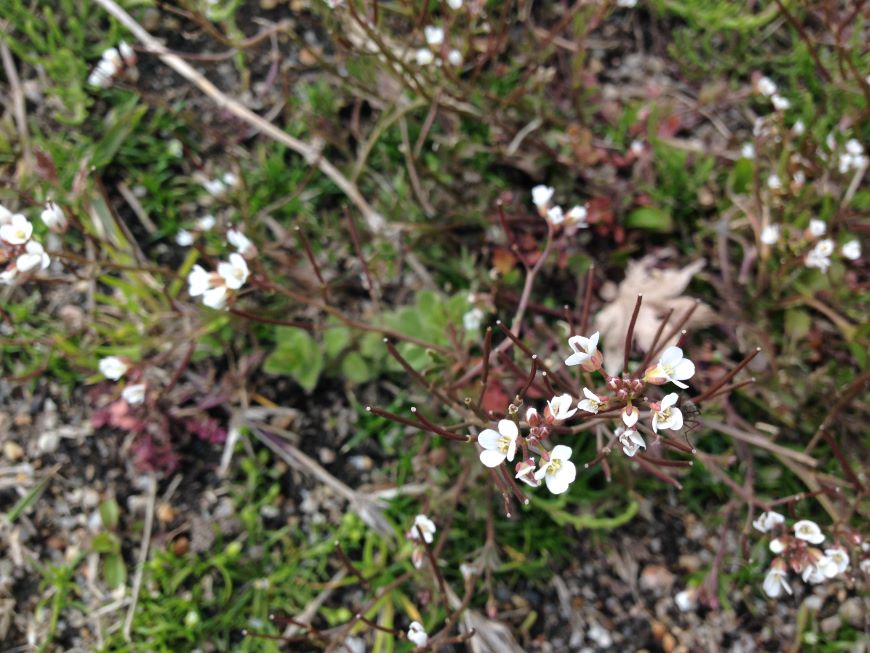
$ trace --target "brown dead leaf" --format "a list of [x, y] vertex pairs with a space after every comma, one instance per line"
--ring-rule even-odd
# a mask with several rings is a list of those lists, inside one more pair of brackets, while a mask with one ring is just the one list
[[[602, 332], [603, 350], [606, 370], [612, 375], [621, 371], [624, 354], [624, 339], [638, 295], [644, 296], [634, 331], [633, 343], [641, 352], [648, 352], [660, 323], [670, 309], [675, 309], [669, 324], [674, 324], [697, 300], [681, 295], [694, 275], [704, 267], [706, 261], [698, 260], [681, 269], [656, 269], [658, 258], [651, 255], [629, 263], [625, 278], [618, 288], [605, 286], [601, 294], [610, 302], [594, 317], [595, 330]], [[702, 303], [698, 307], [684, 328], [699, 328], [714, 322], [715, 315], [710, 307]], [[666, 346], [676, 343], [676, 336]]]

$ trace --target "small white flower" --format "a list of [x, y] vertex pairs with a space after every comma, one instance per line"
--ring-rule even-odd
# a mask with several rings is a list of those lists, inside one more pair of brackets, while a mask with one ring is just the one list
[[238, 253], [244, 256], [252, 255], [256, 250], [256, 249], [252, 242], [240, 231], [236, 229], [230, 229], [227, 233], [227, 242], [236, 249]]
[[228, 292], [227, 286], [220, 285], [207, 289], [203, 294], [203, 302], [206, 306], [216, 310], [220, 310], [225, 309]]
[[790, 108], [790, 101], [784, 97], [777, 94], [775, 94], [771, 97], [771, 101], [774, 107], [778, 111], [784, 111]]
[[830, 256], [834, 253], [835, 247], [833, 240], [829, 239], [825, 239], [818, 242], [815, 247], [819, 254], [823, 256]]
[[767, 511], [761, 513], [753, 522], [753, 527], [757, 530], [763, 533], [768, 532], [777, 526], [784, 523], [785, 519], [783, 515], [774, 511]]
[[236, 174], [232, 172], [225, 172], [221, 178], [223, 183], [228, 187], [235, 187], [240, 182]]
[[192, 245], [194, 241], [194, 237], [192, 233], [185, 229], [180, 229], [176, 234], [175, 240], [177, 245], [184, 247], [188, 247]]
[[515, 455], [519, 433], [518, 427], [512, 420], [503, 419], [498, 422], [498, 431], [491, 429], [486, 429], [479, 434], [477, 442], [484, 449], [480, 453], [480, 460], [486, 466], [492, 468], [500, 466], [505, 460], [512, 461]]
[[25, 252], [17, 257], [16, 262], [16, 268], [21, 272], [26, 272], [38, 268], [46, 270], [50, 263], [50, 258], [40, 243], [30, 240], [25, 244]]
[[753, 143], [747, 142], [742, 145], [740, 152], [741, 157], [745, 159], [752, 160], [755, 158], [755, 148]]
[[189, 295], [196, 296], [202, 295], [207, 291], [213, 287], [214, 283], [213, 275], [205, 270], [203, 267], [197, 264], [193, 266], [187, 278], [189, 286]]
[[447, 4], [451, 9], [456, 10], [460, 9], [463, 5], [463, 0], [447, 0]]
[[578, 403], [578, 409], [594, 414], [597, 414], [600, 407], [603, 402], [600, 398], [584, 386], [583, 391], [585, 398]]
[[586, 223], [587, 215], [587, 210], [584, 206], [576, 205], [570, 209], [566, 215], [566, 221], [570, 224], [577, 225], [581, 228], [587, 228], [588, 224]]
[[559, 206], [553, 206], [547, 210], [547, 219], [552, 225], [557, 226], [564, 222], [564, 216], [563, 209]]
[[675, 406], [679, 396], [675, 393], [670, 393], [664, 397], [660, 403], [660, 408], [654, 412], [652, 419], [652, 426], [655, 433], [659, 428], [673, 430], [680, 430], [683, 425], [683, 416], [681, 410]]
[[99, 371], [107, 378], [111, 380], [117, 381], [128, 371], [128, 364], [120, 358], [115, 356], [103, 357], [99, 362]]
[[113, 77], [117, 74], [118, 70], [117, 66], [112, 61], [105, 59], [101, 59], [95, 68], [90, 74], [87, 81], [89, 85], [102, 88], [106, 88], [111, 85]]
[[629, 430], [638, 422], [639, 416], [639, 411], [630, 403], [626, 405], [621, 414], [622, 421]]
[[146, 388], [145, 384], [140, 383], [140, 384], [129, 385], [122, 390], [122, 397], [128, 404], [133, 405], [141, 403], [144, 401]]
[[763, 76], [757, 80], [756, 87], [757, 91], [762, 95], [768, 97], [773, 96], [777, 91], [777, 86], [770, 78]]
[[634, 8], [637, 4], [637, 0], [617, 0], [617, 6], [624, 8]]
[[762, 230], [760, 237], [761, 243], [771, 246], [778, 242], [780, 235], [780, 225], [767, 225]]
[[25, 243], [32, 237], [33, 227], [29, 220], [22, 214], [13, 214], [8, 221], [0, 226], [0, 239], [11, 245], [20, 245]]
[[816, 550], [811, 550], [817, 554], [813, 563], [807, 565], [803, 570], [801, 575], [804, 582], [815, 584], [821, 583], [828, 579], [835, 577], [839, 573], [838, 564], [825, 555], [821, 554]]
[[202, 182], [203, 187], [211, 196], [218, 197], [224, 194], [228, 189], [226, 184], [220, 179], [208, 179]]
[[858, 260], [861, 256], [861, 247], [860, 243], [856, 238], [844, 244], [841, 249], [841, 252], [844, 257], [850, 260]]
[[0, 203], [0, 226], [10, 223], [13, 217], [13, 213]]
[[820, 528], [816, 523], [810, 520], [800, 520], [794, 524], [794, 533], [797, 538], [811, 543], [812, 544], [819, 544], [824, 541], [825, 537]]
[[227, 288], [234, 290], [238, 290], [243, 286], [247, 279], [249, 274], [249, 270], [245, 260], [239, 253], [234, 253], [229, 255], [229, 262], [222, 262], [218, 264], [217, 273], [224, 281]]
[[538, 185], [532, 188], [532, 201], [534, 205], [540, 209], [544, 209], [549, 205], [554, 193], [554, 188], [546, 185]]
[[683, 349], [673, 346], [664, 351], [658, 364], [645, 372], [644, 379], [648, 382], [659, 385], [669, 381], [684, 390], [689, 387], [681, 381], [691, 379], [695, 372], [695, 367], [692, 361], [683, 357]]
[[567, 420], [577, 412], [577, 408], [571, 409], [574, 399], [571, 395], [566, 393], [559, 396], [555, 396], [550, 400], [546, 401], [551, 415], [557, 421]]
[[838, 574], [843, 573], [849, 568], [849, 557], [847, 552], [843, 548], [837, 547], [835, 548], [830, 548], [825, 550], [825, 554], [832, 563], [836, 565]]
[[817, 249], [815, 248], [807, 253], [805, 260], [805, 266], [809, 268], [813, 268], [821, 270], [823, 273], [827, 271], [831, 264], [831, 260], [830, 257], [824, 255]]
[[125, 63], [130, 66], [135, 65], [136, 61], [136, 55], [134, 51], [131, 46], [124, 41], [121, 41], [119, 44], [117, 49]]
[[515, 478], [533, 487], [539, 487], [541, 482], [535, 477], [536, 465], [533, 459], [530, 459], [519, 462], [515, 467], [516, 473]]
[[216, 222], [216, 218], [212, 215], [208, 214], [198, 219], [195, 224], [195, 229], [199, 231], [209, 231], [215, 226]]
[[619, 427], [616, 432], [619, 441], [623, 448], [624, 454], [629, 457], [634, 457], [640, 448], [646, 450], [646, 445], [644, 439], [635, 429]]
[[478, 307], [474, 307], [468, 311], [463, 316], [463, 326], [466, 331], [475, 332], [479, 330], [485, 315], [484, 311]]
[[445, 34], [443, 28], [429, 25], [429, 26], [424, 27], [424, 34], [426, 42], [430, 46], [439, 46], [443, 43]]
[[792, 132], [797, 136], [802, 136], [805, 132], [805, 123], [801, 120], [797, 120], [794, 124], [792, 128]]
[[790, 595], [792, 591], [787, 581], [787, 572], [783, 563], [779, 560], [775, 560], [768, 572], [763, 583], [763, 590], [770, 598], [777, 598], [782, 594], [783, 590]]
[[769, 189], [774, 190], [778, 190], [782, 188], [782, 183], [780, 178], [777, 174], [773, 173], [768, 177], [767, 181], [767, 185]]
[[427, 544], [431, 544], [434, 540], [434, 536], [437, 530], [435, 523], [424, 514], [418, 514], [415, 518], [414, 523], [408, 534], [409, 539], [415, 540], [419, 540], [420, 535], [422, 531], [423, 539]]
[[845, 148], [846, 152], [854, 156], [862, 155], [864, 153], [864, 149], [862, 145], [858, 140], [853, 138], [846, 141]]
[[434, 55], [430, 50], [425, 48], [421, 48], [416, 51], [415, 56], [416, 62], [418, 66], [427, 66], [432, 64], [434, 60]]
[[407, 632], [407, 637], [416, 647], [424, 647], [428, 642], [428, 634], [420, 623], [416, 621], [412, 621]]
[[774, 538], [769, 544], [769, 548], [771, 552], [777, 555], [781, 554], [785, 549], [785, 544], [781, 538]]
[[809, 232], [812, 237], [820, 237], [825, 234], [826, 230], [826, 224], [823, 220], [819, 219], [811, 219], [808, 228]]
[[62, 209], [56, 204], [50, 200], [46, 202], [45, 208], [41, 213], [41, 218], [43, 222], [50, 230], [57, 231], [63, 230], [66, 227], [67, 221], [66, 217]]
[[638, 139], [634, 139], [631, 143], [629, 147], [630, 151], [636, 156], [640, 156], [644, 150], [644, 142]]
[[451, 49], [448, 53], [447, 60], [450, 64], [454, 66], [458, 66], [462, 65], [463, 61], [463, 55], [459, 50], [455, 49]]
[[802, 186], [806, 181], [806, 175], [803, 170], [797, 170], [792, 177], [794, 184], [798, 187]]
[[679, 610], [683, 612], [694, 610], [697, 606], [697, 590], [693, 588], [681, 591], [675, 595], [675, 602]]
[[573, 451], [565, 445], [556, 445], [549, 454], [549, 460], [540, 459], [540, 467], [533, 476], [539, 481], [543, 479], [549, 491], [554, 494], [561, 494], [565, 492], [576, 477], [576, 467], [570, 460]]
[[587, 338], [583, 336], [573, 336], [568, 339], [568, 343], [573, 352], [565, 361], [566, 366], [582, 365], [584, 370], [589, 371], [593, 371], [600, 367], [602, 356], [597, 347], [600, 335], [598, 331]]

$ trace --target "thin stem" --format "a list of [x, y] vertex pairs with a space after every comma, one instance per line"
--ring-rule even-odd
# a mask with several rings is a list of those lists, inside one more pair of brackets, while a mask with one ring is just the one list
[[630, 356], [632, 347], [633, 337], [635, 326], [642, 303], [643, 296], [639, 294], [626, 332], [624, 347], [624, 358], [623, 371], [627, 373]]
[[761, 352], [761, 348], [757, 347], [754, 351], [749, 354], [738, 364], [699, 396], [691, 400], [695, 403], [698, 404], [709, 398], [714, 394], [736, 375], [741, 370], [745, 367]]

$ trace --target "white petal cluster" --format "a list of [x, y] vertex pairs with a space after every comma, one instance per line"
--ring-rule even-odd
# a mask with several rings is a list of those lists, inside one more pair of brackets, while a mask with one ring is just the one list
[[491, 429], [485, 429], [478, 437], [478, 443], [483, 449], [479, 456], [482, 463], [486, 466], [492, 468], [499, 466], [506, 460], [512, 461], [515, 455], [519, 430], [515, 422], [503, 418], [498, 424], [498, 431]]
[[577, 408], [570, 408], [575, 400], [571, 395], [566, 393], [559, 396], [555, 396], [547, 402], [548, 407], [550, 414], [555, 421], [562, 421], [570, 418], [577, 412]]
[[683, 356], [683, 350], [679, 347], [673, 346], [664, 351], [658, 364], [645, 372], [644, 378], [647, 382], [660, 385], [670, 381], [680, 388], [685, 389], [689, 386], [681, 381], [691, 379], [695, 372], [695, 367], [693, 362]]
[[579, 336], [573, 336], [568, 339], [568, 343], [573, 353], [565, 360], [565, 365], [570, 366], [581, 365], [584, 370], [591, 371], [600, 368], [601, 363], [603, 356], [597, 348], [600, 336], [600, 332], [595, 332], [589, 337]]
[[575, 228], [587, 228], [587, 210], [584, 206], [576, 205], [566, 212], [559, 205], [553, 204], [554, 188], [546, 185], [538, 185], [533, 187], [531, 192], [532, 200], [540, 216], [544, 218], [554, 227], [565, 226], [571, 226]]
[[539, 481], [543, 480], [551, 493], [560, 494], [565, 493], [576, 477], [576, 467], [570, 460], [573, 451], [565, 445], [557, 445], [550, 451], [548, 460], [541, 459], [539, 468], [534, 474], [534, 478]]
[[848, 140], [845, 144], [844, 150], [839, 156], [838, 168], [841, 174], [845, 174], [853, 171], [862, 169], [868, 167], [868, 158], [865, 154], [864, 147], [860, 142], [853, 138]]
[[87, 81], [89, 85], [101, 88], [107, 88], [111, 86], [115, 77], [126, 69], [134, 70], [137, 60], [135, 52], [127, 43], [122, 41], [117, 48], [109, 48], [104, 51], [98, 64], [90, 74]]
[[0, 204], [0, 251], [1, 255], [0, 259], [6, 262], [5, 266], [0, 273], [0, 284], [12, 284], [20, 274], [46, 269], [50, 266], [51, 259], [39, 242], [32, 239], [33, 233], [33, 225], [24, 214], [11, 212]]
[[646, 444], [643, 438], [635, 429], [631, 428], [619, 427], [616, 432], [619, 442], [622, 445], [624, 454], [629, 457], [634, 457], [640, 449], [646, 450]]
[[99, 370], [105, 377], [111, 380], [116, 381], [123, 377], [129, 368], [128, 364], [122, 359], [116, 356], [109, 356], [101, 359], [98, 364]]
[[[445, 42], [446, 34], [444, 28], [439, 26], [428, 25], [424, 27], [424, 38], [427, 45], [416, 50], [414, 57], [418, 66], [425, 67], [433, 64], [442, 65], [442, 59], [452, 66], [456, 67], [461, 66], [464, 61], [464, 56], [460, 50], [453, 48], [448, 50], [446, 55], [442, 55], [441, 49]], [[458, 7], [461, 7], [461, 0]]]
[[775, 245], [778, 241], [780, 237], [780, 225], [766, 225], [762, 230], [760, 237], [761, 242], [769, 246]]
[[833, 240], [829, 239], [822, 239], [807, 253], [805, 260], [806, 267], [819, 269], [823, 272], [827, 271], [831, 264], [831, 256], [835, 249]]
[[422, 624], [416, 621], [412, 621], [409, 627], [407, 634], [408, 640], [418, 647], [423, 647], [427, 645], [428, 641], [428, 635]]
[[225, 308], [231, 295], [243, 287], [249, 275], [249, 269], [245, 260], [240, 254], [234, 253], [229, 255], [229, 261], [218, 263], [217, 272], [211, 273], [199, 265], [194, 265], [188, 276], [189, 294], [194, 297], [202, 296], [204, 305], [217, 310]]
[[434, 536], [437, 530], [435, 523], [429, 517], [424, 514], [418, 514], [415, 518], [413, 526], [408, 532], [407, 537], [411, 540], [419, 540], [421, 532], [425, 543], [430, 544], [434, 541]]
[[753, 527], [757, 530], [764, 533], [768, 532], [777, 526], [785, 522], [785, 517], [780, 513], [773, 511], [767, 511], [760, 514], [758, 518], [753, 521]]
[[670, 393], [663, 398], [658, 407], [653, 413], [652, 420], [652, 429], [657, 433], [659, 429], [680, 430], [683, 425], [683, 416], [681, 410], [675, 406], [679, 396], [675, 393]]

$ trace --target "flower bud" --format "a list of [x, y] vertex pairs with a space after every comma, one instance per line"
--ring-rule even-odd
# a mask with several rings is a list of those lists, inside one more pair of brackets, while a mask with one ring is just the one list
[[526, 421], [530, 427], [535, 427], [541, 425], [541, 418], [538, 412], [535, 408], [532, 407], [527, 410], [526, 415]]

